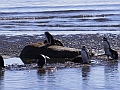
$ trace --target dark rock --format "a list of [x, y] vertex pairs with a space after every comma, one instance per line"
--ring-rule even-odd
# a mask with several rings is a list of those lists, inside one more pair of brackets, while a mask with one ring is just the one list
[[78, 56], [80, 50], [78, 49], [65, 47], [63, 46], [51, 45], [53, 46], [48, 45], [44, 45], [44, 44], [40, 42], [41, 43], [35, 43], [25, 46], [23, 50], [21, 51], [20, 56], [20, 57], [23, 62], [23, 63], [27, 64], [31, 63], [35, 63], [35, 60], [39, 54], [43, 54], [44, 55], [50, 57], [50, 60], [47, 60], [47, 63], [53, 63], [60, 62], [64, 62], [68, 60], [77, 56]]
[[72, 59], [72, 62], [77, 63], [83, 63], [83, 61], [81, 55], [80, 55], [76, 56], [76, 57]]

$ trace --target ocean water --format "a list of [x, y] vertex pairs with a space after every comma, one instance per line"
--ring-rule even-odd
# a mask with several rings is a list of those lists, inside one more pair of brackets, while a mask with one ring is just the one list
[[[0, 34], [11, 35], [22, 35], [26, 34], [29, 35], [42, 34], [46, 31], [49, 31], [53, 34], [89, 34], [104, 33], [120, 34], [120, 4], [119, 0], [57, 0], [4, 0], [0, 0]], [[86, 66], [82, 65], [68, 65], [66, 68], [64, 64], [57, 64], [55, 65], [59, 67], [58, 68], [54, 70], [48, 70], [44, 72], [41, 72], [41, 70], [37, 68], [32, 68], [29, 65], [25, 67], [21, 67], [23, 68], [17, 67], [23, 65], [22, 61], [18, 58], [7, 58], [9, 59], [5, 59], [5, 66], [11, 67], [1, 71], [0, 72], [0, 90], [56, 90], [119, 90], [120, 88], [120, 63], [119, 58], [118, 62], [114, 61], [106, 62], [106, 59], [102, 60], [96, 59], [95, 62], [90, 65]]]
[[0, 0], [0, 33], [3, 34], [14, 34], [19, 33], [23, 34], [23, 33], [28, 34], [32, 33], [37, 34], [47, 31], [54, 32], [55, 34], [59, 34], [59, 31], [62, 31], [61, 35], [63, 32], [67, 34], [76, 32], [77, 33], [81, 33], [81, 31], [85, 32], [91, 32], [91, 31], [95, 33], [103, 32], [107, 31], [108, 33], [112, 33], [114, 30], [117, 34], [120, 30], [120, 2], [117, 0], [88, 0], [58, 0], [60, 1], [52, 0], [9, 0], [9, 2], [6, 0]]
[[[66, 64], [59, 64], [52, 65], [53, 67], [56, 66], [57, 68], [53, 70], [48, 70], [44, 71], [38, 68], [31, 68], [31, 65], [24, 66], [20, 59], [19, 58], [10, 58], [10, 59], [6, 59], [5, 60], [5, 65], [6, 65], [10, 68], [5, 69], [4, 71], [0, 71], [0, 90], [14, 90], [12, 89], [19, 90], [41, 90], [39, 89], [46, 90], [89, 90], [119, 90], [120, 86], [120, 62], [115, 61], [111, 61], [107, 62], [104, 60], [95, 60], [92, 64], [88, 65], [82, 65], [70, 63], [66, 66], [64, 65]], [[17, 66], [19, 65], [23, 65], [23, 67]], [[12, 61], [11, 63], [10, 61], [10, 60], [11, 59]], [[13, 65], [12, 63], [13, 61], [14, 63]], [[49, 65], [45, 66], [48, 67]]]

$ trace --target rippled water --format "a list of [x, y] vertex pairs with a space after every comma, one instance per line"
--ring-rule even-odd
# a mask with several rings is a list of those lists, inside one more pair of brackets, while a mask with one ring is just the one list
[[119, 1], [117, 0], [88, 0], [58, 0], [60, 1], [52, 0], [23, 0], [9, 0], [9, 2], [8, 2], [5, 0], [1, 0], [0, 7], [0, 31], [17, 31], [42, 31], [62, 31], [66, 32], [73, 31], [114, 31], [120, 31], [120, 9]]
[[[41, 69], [35, 68], [31, 68], [31, 66], [23, 67], [25, 68], [17, 69], [20, 67], [16, 67], [16, 64], [13, 64], [11, 68], [12, 69], [6, 69], [5, 71], [1, 71], [0, 74], [0, 90], [14, 90], [12, 89], [19, 90], [41, 90], [39, 89], [46, 90], [89, 90], [119, 90], [120, 86], [120, 62], [113, 61], [105, 62], [107, 61], [96, 60], [90, 65], [86, 65], [74, 64], [72, 63], [65, 66], [67, 64], [56, 64], [51, 66], [57, 66], [57, 69], [53, 70], [41, 71]], [[16, 58], [11, 58], [12, 62], [15, 62], [21, 65], [22, 65], [20, 59]], [[4, 60], [6, 61], [5, 64], [9, 64], [11, 65], [9, 61], [7, 61], [8, 59]], [[47, 67], [49, 66], [48, 64]]]
[[[115, 33], [120, 34], [120, 5], [119, 0], [58, 0], [8, 0], [0, 0], [0, 34], [11, 34], [15, 35], [24, 34], [32, 35], [37, 34], [42, 34], [46, 31], [50, 31], [54, 34], [76, 34], [85, 33], [87, 34], [92, 33], [90, 34], [97, 33]], [[54, 70], [41, 71], [40, 69], [35, 68], [31, 68], [31, 66], [27, 66], [20, 68], [15, 66], [19, 64], [21, 65], [23, 64], [20, 59], [16, 58], [10, 58], [5, 60], [5, 64], [7, 67], [8, 63], [12, 68], [8, 68], [3, 71], [0, 71], [0, 90], [56, 90], [119, 90], [120, 86], [120, 63], [118, 59], [118, 62], [107, 62], [104, 60], [95, 60], [95, 63], [92, 64], [88, 66], [78, 65], [68, 65], [66, 68], [64, 64], [55, 64], [59, 67], [58, 68]], [[17, 64], [14, 63], [19, 63]]]

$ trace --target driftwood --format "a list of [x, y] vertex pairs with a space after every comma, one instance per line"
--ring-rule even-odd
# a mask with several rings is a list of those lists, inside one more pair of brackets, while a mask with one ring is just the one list
[[34, 44], [30, 44], [24, 47], [20, 54], [20, 57], [23, 62], [23, 63], [28, 64], [37, 62], [35, 60], [39, 54], [43, 54], [51, 58], [48, 60], [47, 59], [47, 63], [53, 63], [60, 62], [58, 63], [64, 62], [73, 58], [74, 58], [79, 55], [80, 50], [78, 49], [72, 48], [61, 46], [54, 45], [50, 46], [51, 45], [45, 45], [42, 43], [32, 43]]

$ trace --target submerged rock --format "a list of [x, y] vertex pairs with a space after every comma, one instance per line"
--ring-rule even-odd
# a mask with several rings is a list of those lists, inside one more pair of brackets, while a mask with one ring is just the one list
[[44, 44], [40, 42], [41, 43], [36, 43], [30, 44], [24, 47], [25, 48], [21, 51], [20, 56], [20, 57], [23, 62], [23, 63], [28, 64], [37, 62], [35, 60], [39, 54], [42, 54], [47, 56], [50, 57], [50, 60], [45, 61], [48, 63], [54, 63], [58, 62], [59, 63], [64, 62], [79, 55], [80, 50], [78, 49], [61, 46], [53, 45], [52, 46], [48, 45], [44, 45]]

